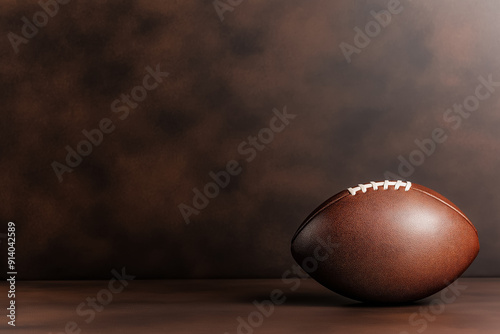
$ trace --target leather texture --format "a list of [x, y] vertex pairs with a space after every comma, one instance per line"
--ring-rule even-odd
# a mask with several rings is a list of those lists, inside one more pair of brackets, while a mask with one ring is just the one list
[[320, 283], [331, 290], [349, 298], [366, 302], [395, 303], [415, 301], [429, 296], [443, 289], [459, 277], [471, 264], [479, 252], [479, 242], [477, 232], [473, 225], [461, 210], [443, 196], [432, 190], [420, 185], [414, 184], [407, 192], [402, 188], [377, 189], [367, 189], [365, 193], [360, 191], [354, 195], [345, 190], [328, 199], [311, 214], [298, 229], [292, 240], [292, 256], [305, 271], [309, 271], [303, 262], [314, 257], [315, 252], [328, 238], [330, 243], [336, 244], [333, 254], [324, 260], [316, 260], [318, 266], [308, 273]]

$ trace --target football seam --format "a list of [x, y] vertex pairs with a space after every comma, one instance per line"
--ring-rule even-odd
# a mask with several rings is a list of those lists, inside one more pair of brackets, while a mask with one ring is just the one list
[[436, 196], [425, 191], [417, 188], [412, 188], [412, 189], [420, 192], [437, 200], [444, 204], [456, 212], [465, 219], [465, 220], [473, 229], [476, 234], [477, 236], [478, 234], [477, 230], [475, 227], [469, 219], [461, 212], [451, 205], [445, 201]]
[[302, 230], [319, 214], [327, 208], [340, 200], [348, 196], [349, 195], [348, 191], [347, 193], [332, 201], [325, 205], [312, 216], [306, 221], [302, 224], [296, 232], [292, 239], [291, 245], [292, 244], [293, 244], [295, 240]]

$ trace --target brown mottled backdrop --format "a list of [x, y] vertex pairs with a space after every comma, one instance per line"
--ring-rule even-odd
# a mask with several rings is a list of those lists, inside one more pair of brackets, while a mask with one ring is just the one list
[[[500, 82], [500, 3], [496, 1], [401, 1], [400, 12], [348, 62], [339, 48], [342, 42], [354, 45], [355, 29], [374, 19], [370, 12], [386, 9], [389, 1], [324, 1], [260, 0], [244, 1], [224, 13], [222, 22], [211, 1], [74, 1], [59, 6], [57, 13], [33, 36], [17, 46], [18, 54], [9, 39], [9, 32], [21, 36], [25, 17], [30, 22], [41, 7], [36, 1], [0, 1], [0, 74], [1, 123], [0, 128], [0, 232], [5, 234], [8, 220], [17, 222], [18, 277], [24, 279], [108, 279], [111, 269], [124, 267], [138, 278], [277, 277], [293, 263], [289, 250], [290, 238], [305, 216], [328, 196], [360, 182], [383, 179], [387, 170], [397, 174], [400, 154], [408, 160], [418, 140], [428, 139], [435, 128], [443, 128], [448, 138], [407, 178], [441, 192], [462, 208], [478, 229], [482, 248], [479, 256], [467, 273], [470, 277], [500, 275], [500, 87], [459, 125], [446, 119], [446, 110], [475, 93], [479, 75]], [[211, 180], [208, 173], [220, 171], [233, 159], [239, 162], [243, 171], [186, 225], [178, 207], [181, 203], [192, 206], [193, 188], [201, 189]], [[74, 148], [85, 138], [81, 131], [95, 129], [103, 118], [109, 118], [116, 128], [60, 182], [51, 164], [55, 161], [65, 164], [66, 146]], [[170, 74], [122, 121], [110, 105], [143, 81], [148, 66], [157, 67]], [[250, 163], [238, 150], [238, 145], [269, 125], [274, 109], [283, 110], [296, 116]], [[6, 253], [4, 238], [0, 252]], [[36, 16], [43, 25], [44, 16]]]

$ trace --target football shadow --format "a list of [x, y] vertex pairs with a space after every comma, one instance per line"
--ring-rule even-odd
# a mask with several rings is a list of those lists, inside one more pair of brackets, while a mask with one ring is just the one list
[[360, 308], [389, 308], [414, 307], [426, 305], [429, 303], [425, 301], [421, 301], [402, 303], [379, 303], [359, 302], [349, 298], [333, 293], [326, 294], [318, 293], [293, 293], [289, 295], [285, 304], [305, 307], [309, 306], [314, 307], [333, 307]]
[[416, 307], [428, 305], [430, 303], [423, 301], [408, 302], [402, 303], [377, 303], [359, 302], [355, 302], [355, 301], [352, 303], [347, 305], [343, 305], [343, 307], [356, 308], [391, 308]]
[[[286, 296], [286, 300], [282, 305], [302, 307], [331, 307], [354, 308], [393, 308], [416, 307], [428, 305], [429, 301], [423, 300], [414, 302], [402, 303], [377, 303], [359, 302], [349, 298], [333, 293], [324, 294], [326, 293], [290, 292], [284, 296]], [[258, 301], [269, 300], [269, 295], [262, 294], [262, 295], [245, 296], [244, 298], [240, 298], [239, 302], [250, 303], [253, 301]]]

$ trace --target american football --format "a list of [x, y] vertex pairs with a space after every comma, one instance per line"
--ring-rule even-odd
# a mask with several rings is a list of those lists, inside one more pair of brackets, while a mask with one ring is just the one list
[[[371, 182], [347, 189], [331, 197], [310, 214], [298, 229], [292, 239], [291, 251], [295, 260], [308, 274], [322, 285], [339, 294], [361, 302], [384, 303], [402, 303], [420, 300], [440, 291], [457, 279], [473, 262], [479, 251], [479, 241], [475, 227], [457, 206], [440, 194], [423, 186], [406, 181], [387, 181]], [[319, 256], [319, 251], [326, 240], [336, 246], [331, 256]], [[313, 259], [317, 265], [305, 265]]]

